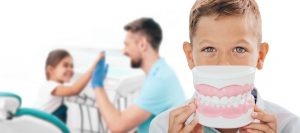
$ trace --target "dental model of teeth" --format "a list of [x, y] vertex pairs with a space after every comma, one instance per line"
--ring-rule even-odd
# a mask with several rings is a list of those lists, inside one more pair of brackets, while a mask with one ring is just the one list
[[194, 69], [193, 68], [194, 87], [196, 91], [195, 96], [195, 100], [197, 107], [196, 112], [196, 116], [200, 124], [210, 127], [219, 128], [236, 128], [244, 126], [248, 124], [254, 120], [251, 116], [255, 103], [255, 99], [251, 93], [254, 87], [254, 82], [255, 68], [250, 67], [246, 66], [223, 66], [221, 67], [217, 66], [215, 67], [207, 66], [204, 67], [198, 67]]

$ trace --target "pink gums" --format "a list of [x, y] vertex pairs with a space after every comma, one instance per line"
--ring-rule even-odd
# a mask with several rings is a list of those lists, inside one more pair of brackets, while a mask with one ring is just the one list
[[247, 84], [242, 86], [240, 85], [232, 85], [221, 88], [217, 88], [209, 85], [203, 84], [197, 84], [199, 85], [195, 85], [195, 89], [202, 95], [207, 96], [216, 96], [220, 98], [221, 97], [227, 96], [228, 97], [235, 96], [246, 93], [252, 90], [253, 88], [253, 84]]
[[246, 104], [238, 105], [237, 107], [229, 106], [231, 107], [224, 106], [226, 107], [218, 107], [207, 105], [202, 104], [197, 100], [196, 99], [197, 109], [197, 113], [200, 113], [207, 117], [217, 117], [221, 116], [228, 119], [232, 119], [237, 118], [243, 114], [247, 113], [249, 109], [253, 108], [254, 104], [254, 100], [252, 96], [252, 99], [246, 102], [244, 103]]
[[[230, 106], [218, 107], [209, 105], [205, 105], [201, 103], [200, 99], [196, 100], [197, 108], [197, 112], [202, 114], [207, 117], [217, 117], [221, 116], [225, 118], [232, 119], [237, 118], [243, 114], [247, 113], [249, 109], [253, 108], [254, 104], [254, 99], [252, 96], [251, 99], [247, 101], [244, 104], [240, 105], [236, 106], [238, 107]], [[207, 96], [216, 96], [220, 98], [223, 97], [229, 97], [236, 96], [241, 94], [245, 94], [253, 89], [253, 84], [247, 84], [243, 86], [239, 85], [232, 85], [225, 87], [219, 89], [208, 85], [202, 84], [198, 84], [200, 85], [195, 85], [196, 90], [202, 95]]]

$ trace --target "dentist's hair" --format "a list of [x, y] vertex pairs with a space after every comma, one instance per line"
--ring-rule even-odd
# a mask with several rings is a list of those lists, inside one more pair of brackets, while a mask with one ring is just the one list
[[196, 0], [190, 12], [189, 25], [189, 31], [190, 41], [192, 41], [192, 37], [196, 34], [197, 25], [202, 16], [211, 16], [216, 15], [216, 19], [218, 19], [218, 17], [223, 17], [232, 16], [243, 17], [247, 19], [247, 21], [245, 22], [252, 24], [255, 33], [259, 42], [260, 42], [262, 38], [261, 23], [261, 17], [260, 13], [259, 8], [255, 0]]
[[162, 33], [162, 29], [161, 29], [160, 25], [151, 18], [140, 18], [136, 20], [135, 20], [124, 26], [125, 31], [129, 31], [135, 33], [140, 33], [146, 36], [147, 40], [151, 45], [151, 46], [154, 50], [159, 51], [159, 47], [163, 37]]
[[71, 57], [70, 53], [67, 51], [63, 49], [58, 49], [51, 51], [48, 55], [47, 60], [46, 58], [45, 71], [47, 80], [49, 80], [50, 76], [47, 69], [48, 66], [56, 67], [63, 59], [67, 57]]

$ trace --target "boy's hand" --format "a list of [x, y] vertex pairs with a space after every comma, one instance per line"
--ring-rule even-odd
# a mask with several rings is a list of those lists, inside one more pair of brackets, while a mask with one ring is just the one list
[[254, 108], [254, 113], [253, 111], [252, 117], [255, 119], [260, 120], [260, 123], [257, 123], [253, 122], [248, 125], [244, 127], [240, 128], [240, 132], [243, 133], [277, 133], [277, 120], [275, 115], [273, 114], [271, 114], [260, 109], [256, 106]]
[[186, 120], [188, 119], [190, 115], [196, 111], [196, 104], [193, 102], [189, 103], [191, 104], [181, 107], [180, 107], [170, 112], [169, 117], [169, 126], [168, 133], [203, 133], [203, 126], [199, 124], [198, 123], [198, 122], [195, 118], [190, 124], [186, 125], [185, 124]]
[[102, 58], [101, 56], [101, 58], [98, 62], [94, 71], [93, 72], [92, 79], [92, 83], [91, 81], [93, 89], [98, 88], [103, 88], [104, 80], [106, 77], [108, 69], [108, 64], [106, 64], [106, 61], [104, 53]]

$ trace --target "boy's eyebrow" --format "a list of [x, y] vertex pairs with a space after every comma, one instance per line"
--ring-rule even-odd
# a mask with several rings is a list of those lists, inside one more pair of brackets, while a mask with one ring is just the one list
[[250, 45], [251, 43], [245, 39], [241, 39], [237, 41], [236, 40], [235, 44], [241, 44]]
[[210, 40], [201, 40], [199, 43], [199, 45], [204, 44], [214, 44], [214, 42]]
[[[250, 45], [251, 43], [245, 39], [241, 39], [237, 41], [233, 44], [239, 44]], [[213, 41], [209, 40], [201, 40], [199, 43], [199, 45], [207, 44], [211, 44], [214, 45], [215, 43]]]

